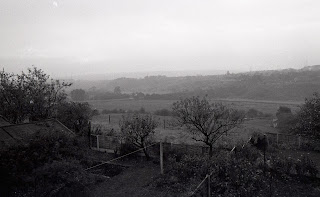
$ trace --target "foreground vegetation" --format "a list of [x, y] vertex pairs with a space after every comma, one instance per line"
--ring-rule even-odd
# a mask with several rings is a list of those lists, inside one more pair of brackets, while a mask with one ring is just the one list
[[37, 133], [30, 142], [13, 146], [6, 150], [0, 150], [0, 174], [1, 178], [0, 191], [1, 196], [65, 196], [62, 194], [71, 195], [69, 194], [84, 196], [88, 195], [89, 186], [98, 182], [104, 181], [107, 177], [100, 175], [96, 175], [83, 170], [86, 168], [95, 164], [107, 156], [90, 151], [83, 138], [67, 136], [54, 131], [51, 133]]
[[[159, 189], [163, 190], [178, 191], [191, 195], [195, 190], [196, 186], [205, 178], [207, 174], [211, 174], [211, 186], [212, 196], [299, 196], [303, 195], [310, 196], [320, 196], [320, 179], [316, 177], [319, 171], [310, 158], [305, 157], [301, 160], [280, 156], [275, 149], [267, 151], [267, 162], [265, 163], [260, 151], [252, 145], [238, 146], [236, 151], [231, 153], [217, 150], [212, 158], [205, 157], [197, 155], [193, 155], [183, 154], [173, 150], [167, 157], [168, 166], [170, 167], [165, 174], [155, 179], [154, 186]], [[206, 193], [207, 189], [206, 181], [203, 186], [196, 193]]]

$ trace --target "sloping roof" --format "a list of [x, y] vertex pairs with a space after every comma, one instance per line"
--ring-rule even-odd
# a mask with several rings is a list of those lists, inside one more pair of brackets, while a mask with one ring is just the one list
[[0, 129], [0, 146], [10, 145], [16, 142], [25, 142], [29, 140], [32, 135], [38, 132], [56, 132], [61, 133], [72, 136], [75, 135], [73, 132], [60, 122], [58, 120], [54, 119], [48, 119], [48, 120], [29, 123], [1, 126]]
[[0, 115], [0, 127], [3, 126], [11, 125], [5, 118]]

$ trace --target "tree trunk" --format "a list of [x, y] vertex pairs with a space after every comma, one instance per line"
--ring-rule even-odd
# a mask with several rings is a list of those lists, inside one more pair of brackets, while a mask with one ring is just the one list
[[91, 122], [89, 122], [88, 127], [88, 145], [90, 149], [91, 147]]
[[144, 147], [143, 146], [143, 151], [145, 155], [147, 160], [150, 160], [150, 157], [148, 153], [146, 148]]
[[209, 145], [209, 157], [211, 158], [213, 154], [213, 146], [211, 145]]

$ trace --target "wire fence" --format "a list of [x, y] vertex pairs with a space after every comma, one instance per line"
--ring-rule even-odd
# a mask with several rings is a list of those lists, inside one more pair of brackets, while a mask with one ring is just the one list
[[87, 171], [91, 169], [96, 168], [103, 165], [108, 164], [112, 164], [112, 162], [119, 160], [126, 157], [142, 151], [157, 144], [160, 144], [158, 143], [154, 143], [150, 145], [149, 145], [144, 148], [141, 148], [132, 152], [126, 154], [110, 160], [108, 161], [103, 162], [99, 164], [95, 165], [85, 169], [85, 171]]
[[320, 143], [312, 138], [299, 135], [286, 134], [278, 133], [270, 133], [268, 132], [264, 134], [266, 134], [268, 138], [268, 143], [271, 145], [282, 146], [286, 146], [293, 149], [308, 149], [310, 150], [315, 149], [318, 147], [320, 147]]
[[[209, 173], [205, 176], [205, 177], [194, 190], [190, 195], [190, 197], [211, 197], [212, 193], [211, 188], [212, 187], [211, 182], [212, 178], [214, 178], [213, 175], [214, 171], [213, 171]], [[251, 137], [239, 148], [242, 149], [250, 142], [251, 138]], [[231, 154], [235, 153], [238, 147], [236, 146], [234, 146], [229, 153], [230, 154]]]
[[[119, 153], [121, 146], [126, 143], [118, 136], [98, 135], [91, 134], [90, 139], [90, 143], [91, 149], [109, 153], [115, 153], [115, 154]], [[162, 142], [164, 150], [168, 151], [173, 150], [180, 152], [191, 154], [208, 154], [209, 152], [209, 147], [207, 146], [198, 145], [182, 144], [169, 143], [167, 142]], [[150, 152], [151, 156], [158, 156], [159, 148], [159, 147], [154, 146], [148, 148], [149, 152]]]
[[[95, 169], [108, 164], [115, 164], [113, 163], [129, 157], [136, 154], [143, 156], [144, 150], [148, 151], [153, 158], [159, 158], [159, 171], [161, 174], [164, 173], [163, 160], [164, 154], [168, 153], [173, 150], [183, 152], [190, 154], [208, 154], [208, 147], [193, 145], [157, 142], [147, 146], [117, 157], [108, 161], [103, 162], [87, 168], [86, 171]], [[92, 149], [107, 152], [116, 153], [123, 143], [119, 137], [115, 136], [91, 135], [91, 145]], [[300, 136], [279, 134], [273, 133], [266, 133], [269, 143], [275, 143], [279, 144], [284, 143], [292, 143], [294, 146], [301, 147], [303, 143], [306, 143], [308, 139], [305, 139]], [[197, 186], [194, 190], [189, 196], [192, 197], [206, 197], [212, 195], [212, 180], [216, 180], [212, 171], [211, 173], [207, 174], [204, 178]], [[236, 153], [239, 150], [243, 149], [246, 145], [250, 143], [251, 139], [250, 137], [242, 146], [234, 146], [229, 153], [230, 154]], [[262, 154], [259, 155], [263, 156]]]
[[210, 172], [212, 173], [206, 175], [206, 176], [199, 184], [196, 188], [190, 195], [190, 197], [210, 197], [211, 195], [211, 179], [213, 172]]

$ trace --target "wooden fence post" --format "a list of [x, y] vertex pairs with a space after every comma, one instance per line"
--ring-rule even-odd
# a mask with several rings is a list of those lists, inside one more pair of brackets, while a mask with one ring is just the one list
[[208, 188], [208, 197], [211, 197], [211, 189], [210, 184], [211, 186], [211, 182], [210, 178], [211, 180], [211, 175], [209, 174], [208, 173], [207, 178], [208, 186], [207, 184]]
[[97, 148], [99, 152], [99, 135], [96, 135], [97, 144]]
[[277, 147], [279, 144], [279, 133], [277, 133], [277, 140], [276, 138], [277, 142]]
[[298, 147], [300, 150], [301, 144], [301, 136], [299, 134], [298, 139]]
[[111, 116], [109, 114], [109, 125], [111, 121]]
[[90, 133], [89, 138], [89, 144], [91, 150], [92, 147], [92, 135]]
[[161, 140], [160, 143], [160, 171], [162, 175], [164, 173], [163, 166], [163, 144]]

